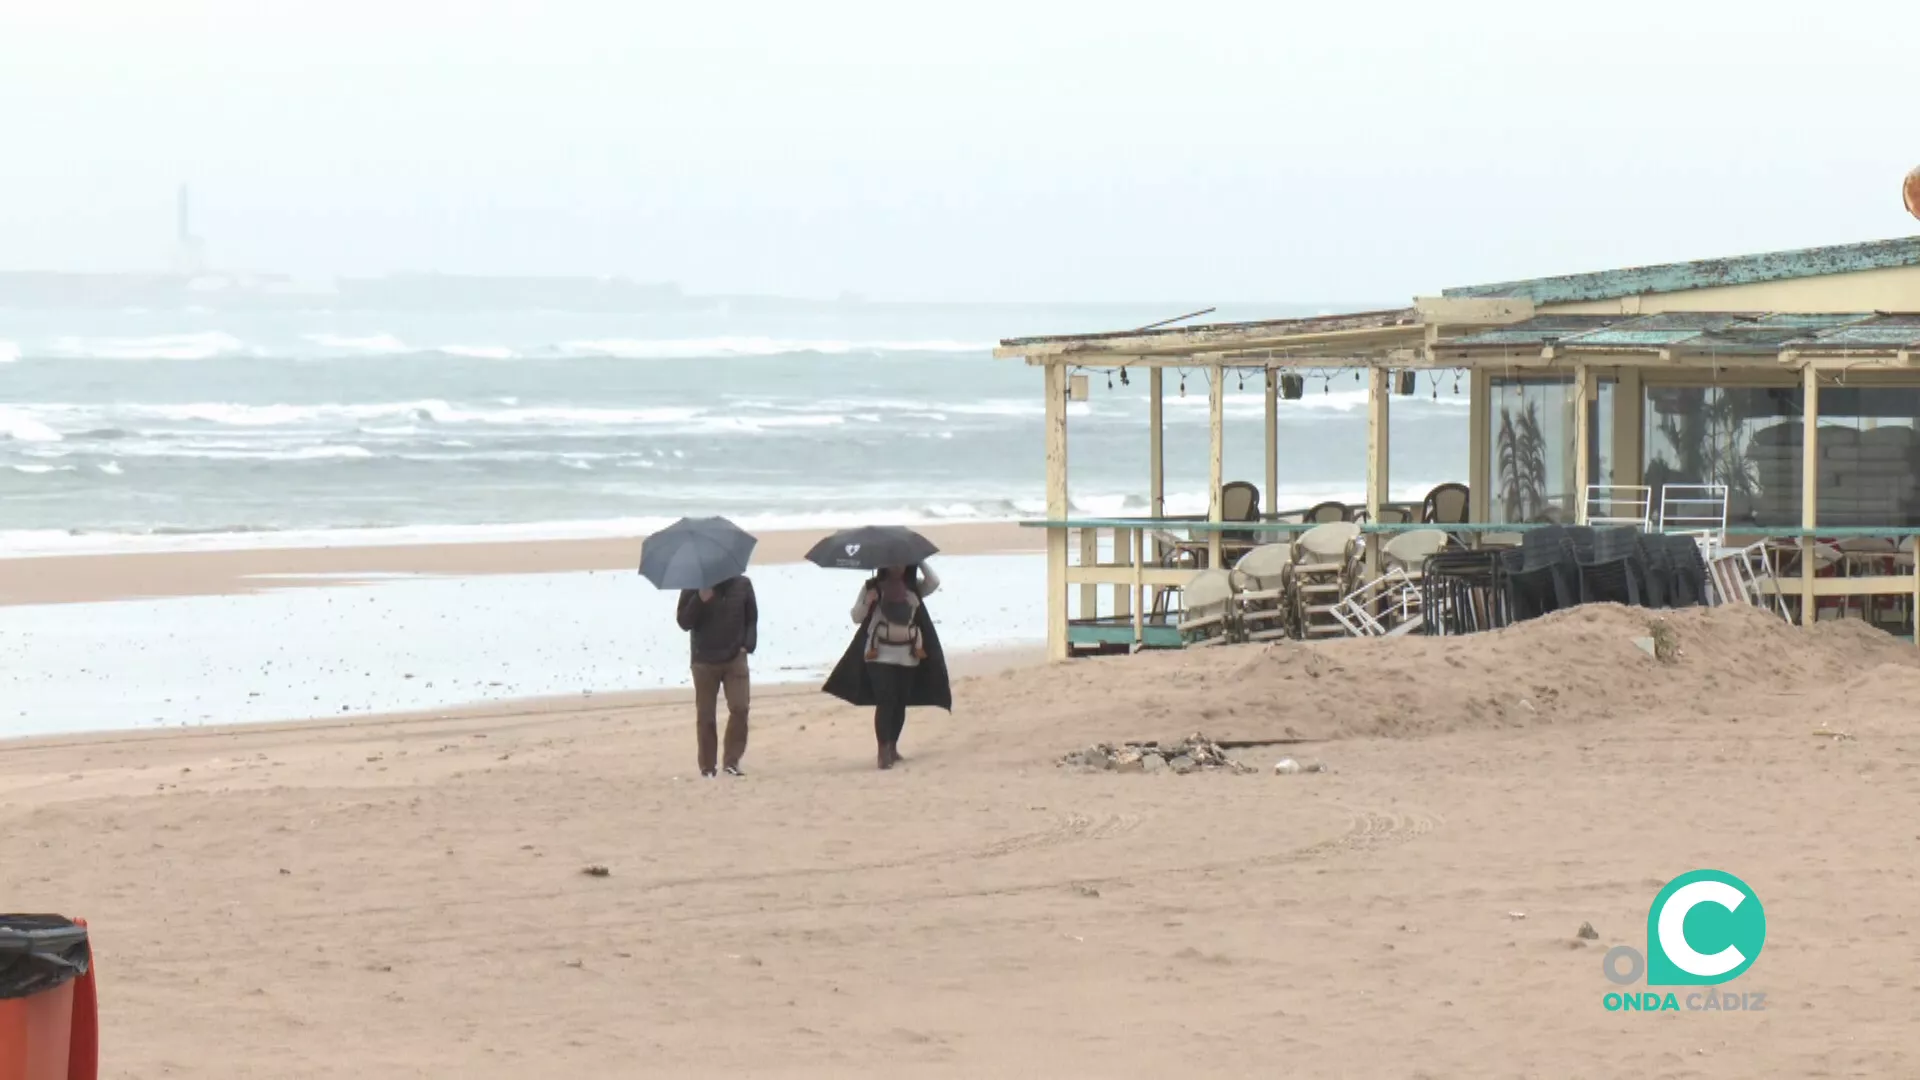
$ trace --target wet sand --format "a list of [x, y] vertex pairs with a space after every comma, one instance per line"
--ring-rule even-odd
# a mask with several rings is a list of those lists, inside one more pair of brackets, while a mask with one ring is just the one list
[[[316, 548], [280, 548], [35, 557], [0, 559], [0, 604], [55, 604], [157, 597], [232, 594], [271, 588], [323, 586], [393, 574], [468, 576], [629, 569], [637, 567], [642, 536], [633, 538]], [[917, 528], [949, 555], [1044, 551], [1044, 533], [1005, 523]], [[753, 558], [756, 566], [799, 562], [823, 532], [770, 532], [761, 536]]]

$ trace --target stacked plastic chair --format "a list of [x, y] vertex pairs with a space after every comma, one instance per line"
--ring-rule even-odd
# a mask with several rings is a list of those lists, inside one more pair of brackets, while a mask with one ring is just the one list
[[1452, 636], [1499, 628], [1508, 624], [1512, 617], [1502, 551], [1496, 550], [1444, 550], [1423, 560], [1421, 577], [1422, 633], [1431, 636]]
[[1699, 543], [1694, 537], [1683, 535], [1668, 535], [1663, 538], [1667, 546], [1671, 574], [1672, 590], [1669, 595], [1670, 606], [1677, 607], [1706, 605], [1712, 601], [1708, 584], [1709, 576], [1705, 558]]
[[1580, 603], [1614, 602], [1635, 606], [1643, 605], [1646, 571], [1640, 550], [1640, 531], [1632, 526], [1596, 531], [1593, 557], [1579, 561]]

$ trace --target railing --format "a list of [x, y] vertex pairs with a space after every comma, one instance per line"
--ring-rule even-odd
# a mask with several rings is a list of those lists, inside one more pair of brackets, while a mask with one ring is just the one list
[[[1221, 544], [1222, 563], [1230, 566], [1241, 554], [1261, 544], [1287, 539], [1318, 526], [1311, 523], [1277, 520], [1209, 522], [1203, 519], [1142, 517], [1025, 521], [1022, 527], [1066, 531], [1068, 559], [1064, 588], [1070, 646], [1178, 647], [1175, 615], [1177, 594], [1210, 559], [1211, 538], [1216, 534], [1244, 534], [1252, 539]], [[1920, 608], [1920, 566], [1911, 572], [1813, 577], [1771, 575], [1762, 587], [1781, 597], [1831, 601], [1839, 597], [1850, 611], [1853, 598], [1908, 597]], [[1920, 535], [1920, 526], [1875, 527], [1871, 526], [1788, 527], [1729, 525], [1727, 542], [1736, 545], [1758, 539], [1835, 541], [1854, 538], [1903, 539]], [[1362, 536], [1386, 536], [1433, 528], [1463, 537], [1526, 533], [1546, 523], [1473, 522], [1445, 524], [1423, 523], [1359, 524]], [[1892, 552], [1870, 556], [1842, 552], [1840, 565], [1877, 559], [1905, 562], [1911, 554]], [[1777, 546], [1776, 556], [1791, 553], [1799, 544]]]

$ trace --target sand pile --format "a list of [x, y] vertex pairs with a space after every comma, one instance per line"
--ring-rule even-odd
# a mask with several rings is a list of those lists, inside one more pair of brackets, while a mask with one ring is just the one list
[[1200, 729], [1222, 742], [1316, 740], [1371, 736], [1411, 736], [1461, 730], [1588, 722], [1626, 714], [1664, 713], [1730, 719], [1777, 710], [1783, 697], [1818, 692], [1829, 701], [1855, 694], [1875, 700], [1920, 691], [1920, 650], [1853, 620], [1803, 630], [1759, 609], [1745, 606], [1658, 612], [1612, 605], [1589, 605], [1491, 633], [1443, 638], [1358, 639], [1316, 644], [1290, 642], [1089, 661], [1004, 675], [990, 691], [996, 705], [1050, 702], [1062, 742], [1071, 745], [1089, 738], [1164, 739]]

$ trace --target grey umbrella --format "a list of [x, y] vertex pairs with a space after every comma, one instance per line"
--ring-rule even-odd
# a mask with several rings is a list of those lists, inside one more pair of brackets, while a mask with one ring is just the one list
[[937, 546], [913, 530], [897, 526], [870, 526], [839, 531], [820, 541], [808, 552], [807, 559], [819, 566], [832, 569], [852, 569], [872, 571], [887, 567], [917, 565], [938, 551]]
[[639, 570], [640, 574], [659, 588], [669, 590], [706, 589], [744, 573], [758, 540], [723, 517], [685, 518], [645, 538]]

